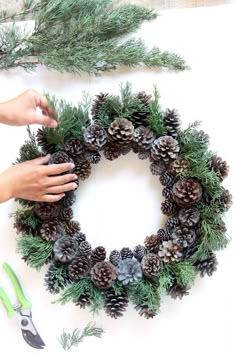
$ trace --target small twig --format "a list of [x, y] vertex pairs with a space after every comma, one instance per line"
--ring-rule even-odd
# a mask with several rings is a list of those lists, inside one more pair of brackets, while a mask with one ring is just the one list
[[[57, 128], [54, 129], [56, 133], [59, 140], [59, 141], [64, 148], [64, 144], [65, 145], [63, 140], [58, 130], [58, 127], [57, 125]], [[56, 119], [57, 123], [58, 124], [59, 124], [59, 119]], [[49, 113], [46, 111], [47, 116], [49, 117]]]

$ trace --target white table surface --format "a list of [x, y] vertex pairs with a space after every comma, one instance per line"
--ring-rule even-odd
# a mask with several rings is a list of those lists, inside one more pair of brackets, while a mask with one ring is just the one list
[[[50, 304], [55, 298], [44, 291], [43, 280], [45, 269], [38, 273], [26, 266], [15, 251], [15, 233], [8, 215], [17, 208], [13, 200], [0, 206], [0, 263], [7, 260], [18, 274], [26, 294], [33, 304], [33, 313], [35, 324], [47, 346], [44, 351], [34, 350], [25, 344], [15, 323], [7, 318], [4, 308], [0, 305], [0, 331], [1, 357], [5, 354], [10, 359], [19, 356], [26, 361], [52, 357], [56, 360], [81, 358], [119, 361], [123, 358], [141, 361], [151, 359], [193, 361], [204, 359], [234, 361], [236, 356], [234, 344], [236, 331], [235, 290], [235, 212], [233, 208], [227, 213], [228, 232], [234, 239], [227, 249], [218, 254], [219, 266], [213, 277], [198, 278], [189, 296], [180, 301], [167, 297], [163, 298], [160, 316], [148, 321], [142, 318], [130, 307], [123, 318], [116, 321], [109, 318], [103, 313], [95, 319], [98, 326], [102, 326], [106, 332], [101, 340], [93, 338], [85, 340], [83, 344], [65, 353], [57, 340], [63, 328], [69, 331], [76, 327], [81, 328], [93, 319], [88, 310], [81, 311], [72, 304], [63, 306]], [[159, 88], [162, 106], [178, 108], [184, 127], [197, 119], [203, 121], [203, 129], [211, 135], [211, 147], [231, 165], [230, 176], [224, 184], [235, 194], [235, 116], [236, 48], [235, 44], [236, 22], [236, 5], [226, 5], [217, 7], [164, 11], [157, 20], [144, 25], [138, 33], [152, 46], [156, 44], [162, 48], [178, 52], [183, 55], [193, 70], [180, 73], [149, 70], [142, 68], [129, 70], [125, 68], [98, 78], [50, 72], [42, 68], [30, 75], [18, 69], [0, 73], [0, 102], [12, 98], [30, 87], [76, 102], [80, 99], [82, 89], [96, 95], [99, 91], [118, 93], [119, 82], [132, 81], [134, 91], [144, 90], [150, 93], [155, 83]], [[148, 161], [139, 161], [134, 154], [130, 154], [111, 163], [103, 160], [93, 170], [91, 178], [80, 185], [78, 193], [79, 201], [74, 209], [76, 218], [80, 221], [89, 241], [95, 246], [104, 245], [108, 251], [125, 246], [133, 246], [143, 241], [146, 235], [154, 233], [165, 221], [160, 212], [161, 188], [157, 179], [148, 172]], [[10, 166], [18, 154], [19, 148], [26, 136], [26, 128], [16, 128], [0, 125], [0, 171]], [[15, 296], [4, 272], [0, 268], [0, 283], [14, 302]]]

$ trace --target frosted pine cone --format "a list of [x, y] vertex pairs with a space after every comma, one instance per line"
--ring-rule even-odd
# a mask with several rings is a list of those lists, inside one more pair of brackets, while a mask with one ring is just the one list
[[178, 154], [180, 150], [180, 148], [178, 142], [173, 137], [169, 136], [162, 136], [157, 139], [152, 143], [151, 154], [152, 158], [156, 161], [163, 161], [164, 163], [168, 163], [178, 158]]
[[189, 161], [186, 160], [180, 157], [170, 163], [170, 169], [174, 174], [178, 175], [182, 173], [186, 170], [188, 169], [189, 165]]
[[190, 206], [197, 203], [202, 197], [202, 189], [200, 185], [196, 180], [189, 178], [190, 179], [185, 179], [177, 181], [174, 185], [173, 188], [173, 198], [177, 204], [184, 206], [184, 205], [189, 206]]
[[158, 254], [161, 260], [165, 262], [177, 262], [181, 260], [183, 256], [182, 247], [178, 244], [175, 243], [171, 240], [167, 240], [169, 241], [164, 241], [160, 243], [159, 251]]
[[106, 144], [107, 140], [107, 134], [104, 128], [96, 124], [93, 124], [86, 128], [84, 135], [84, 141], [86, 146], [92, 150], [99, 150]]
[[164, 186], [172, 187], [175, 182], [175, 178], [172, 173], [165, 171], [167, 172], [162, 173], [160, 177], [160, 183]]
[[127, 247], [125, 247], [121, 249], [120, 254], [122, 259], [133, 258], [133, 253], [131, 249]]
[[175, 227], [171, 233], [171, 235], [173, 242], [180, 245], [184, 248], [188, 247], [195, 241], [196, 237], [195, 231], [192, 229], [187, 227], [181, 226], [177, 226], [176, 229]]
[[200, 213], [197, 208], [184, 208], [180, 210], [179, 215], [179, 219], [182, 225], [186, 226], [187, 227], [192, 227], [196, 225], [200, 220]]
[[138, 245], [134, 247], [133, 254], [136, 259], [140, 261], [141, 261], [145, 254], [145, 247], [141, 245]]
[[99, 152], [98, 151], [86, 150], [86, 153], [85, 151], [84, 156], [85, 160], [86, 160], [90, 163], [95, 164], [99, 163], [100, 159], [101, 161], [101, 156]]
[[150, 253], [150, 254], [147, 255], [143, 257], [141, 264], [142, 269], [143, 273], [147, 278], [152, 279], [156, 277], [160, 269], [160, 259], [158, 256], [158, 255]]
[[133, 141], [132, 140], [134, 131], [134, 127], [132, 123], [128, 120], [125, 118], [120, 118], [113, 121], [108, 129], [109, 138], [114, 145], [115, 146], [120, 147], [118, 146], [124, 147]]
[[155, 137], [153, 132], [150, 127], [140, 126], [134, 130], [133, 137], [133, 142], [141, 149], [145, 150], [149, 150], [151, 147], [153, 140], [154, 142]]
[[70, 157], [75, 158], [83, 154], [84, 150], [84, 146], [82, 142], [80, 140], [76, 139], [71, 139], [65, 143], [64, 147], [67, 154], [69, 154]]
[[109, 257], [109, 261], [115, 266], [118, 266], [119, 262], [120, 262], [121, 258], [120, 252], [118, 250], [114, 250], [112, 251], [111, 252]]

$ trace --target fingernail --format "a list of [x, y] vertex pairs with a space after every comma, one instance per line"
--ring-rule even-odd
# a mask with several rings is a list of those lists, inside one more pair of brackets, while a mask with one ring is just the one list
[[77, 180], [75, 179], [78, 179], [78, 177], [79, 176], [75, 175], [74, 174], [73, 179]]
[[73, 163], [70, 164], [70, 169], [73, 169], [75, 166], [75, 164]]
[[58, 124], [57, 123], [55, 120], [52, 120], [51, 125], [52, 128], [56, 128]]

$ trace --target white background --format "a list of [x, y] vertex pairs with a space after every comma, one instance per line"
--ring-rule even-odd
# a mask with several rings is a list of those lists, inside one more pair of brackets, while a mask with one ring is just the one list
[[[4, 308], [0, 305], [0, 340], [1, 354], [5, 353], [10, 359], [19, 355], [26, 360], [37, 360], [44, 356], [61, 360], [63, 356], [72, 360], [76, 357], [103, 360], [135, 359], [139, 361], [150, 359], [193, 361], [204, 359], [234, 361], [236, 356], [234, 344], [236, 327], [235, 296], [235, 257], [236, 245], [234, 241], [235, 229], [233, 207], [227, 214], [227, 228], [233, 240], [227, 249], [218, 254], [219, 265], [218, 270], [211, 278], [198, 279], [189, 296], [181, 301], [163, 298], [160, 316], [148, 321], [142, 318], [130, 307], [123, 318], [116, 321], [109, 318], [103, 313], [95, 319], [98, 326], [102, 326], [106, 332], [102, 339], [87, 339], [80, 346], [64, 353], [57, 339], [63, 328], [69, 331], [76, 327], [81, 328], [93, 319], [88, 310], [83, 311], [71, 304], [63, 306], [50, 304], [56, 298], [43, 291], [44, 268], [39, 273], [27, 267], [15, 252], [15, 234], [8, 216], [17, 207], [13, 200], [0, 206], [0, 263], [7, 260], [18, 274], [26, 294], [33, 304], [33, 313], [35, 324], [48, 347], [43, 351], [35, 350], [26, 345], [14, 321], [7, 318]], [[193, 70], [180, 73], [148, 70], [142, 68], [129, 70], [125, 68], [99, 78], [56, 73], [41, 69], [29, 75], [18, 69], [0, 73], [0, 101], [7, 100], [32, 87], [41, 92], [46, 91], [75, 103], [80, 99], [82, 90], [88, 90], [92, 95], [102, 92], [118, 93], [119, 82], [132, 81], [134, 92], [144, 90], [148, 93], [152, 92], [153, 84], [157, 84], [161, 97], [162, 107], [178, 108], [184, 126], [196, 120], [203, 120], [203, 129], [211, 135], [211, 147], [230, 163], [231, 169], [230, 176], [224, 184], [235, 194], [235, 109], [236, 55], [235, 39], [236, 29], [236, 5], [171, 11], [163, 11], [157, 20], [144, 25], [139, 33], [151, 47], [155, 45], [183, 54]], [[164, 217], [160, 214], [161, 190], [158, 179], [149, 173], [147, 161], [139, 161], [135, 155], [131, 154], [112, 162], [102, 161], [93, 170], [91, 178], [79, 186], [75, 217], [80, 221], [89, 241], [95, 246], [104, 245], [108, 251], [125, 246], [133, 246], [143, 241], [146, 235], [154, 233], [164, 224]], [[10, 166], [15, 159], [26, 135], [26, 129], [0, 125], [0, 171]], [[14, 302], [15, 296], [5, 273], [0, 268], [0, 283]]]

